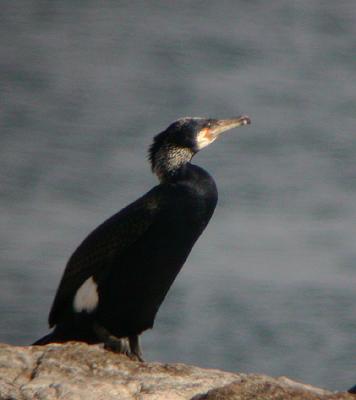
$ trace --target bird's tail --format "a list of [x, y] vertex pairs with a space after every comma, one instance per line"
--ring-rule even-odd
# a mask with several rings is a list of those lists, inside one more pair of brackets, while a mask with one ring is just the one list
[[33, 345], [46, 345], [50, 343], [61, 343], [72, 340], [76, 340], [77, 339], [74, 335], [70, 335], [68, 330], [67, 329], [63, 329], [63, 327], [57, 326], [53, 331], [46, 335], [42, 337], [32, 344]]
[[50, 343], [52, 343], [59, 342], [59, 341], [56, 337], [54, 333], [55, 332], [52, 332], [48, 334], [39, 339], [32, 344], [33, 345], [38, 346], [42, 345], [46, 345]]
[[33, 345], [45, 345], [51, 343], [61, 343], [69, 341], [78, 341], [85, 342], [90, 344], [99, 343], [100, 341], [97, 336], [93, 328], [92, 323], [87, 323], [89, 322], [78, 324], [76, 322], [71, 321], [71, 323], [57, 325], [53, 331], [34, 342]]

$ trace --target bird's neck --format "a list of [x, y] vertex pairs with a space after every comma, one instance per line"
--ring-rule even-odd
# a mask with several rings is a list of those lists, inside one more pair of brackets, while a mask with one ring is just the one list
[[188, 163], [190, 162], [194, 154], [191, 149], [185, 148], [177, 147], [166, 144], [155, 153], [152, 162], [152, 169], [153, 171], [161, 182], [165, 182], [174, 179], [182, 168]]

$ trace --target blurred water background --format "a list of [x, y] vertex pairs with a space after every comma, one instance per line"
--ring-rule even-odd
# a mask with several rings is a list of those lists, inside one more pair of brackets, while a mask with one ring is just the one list
[[345, 389], [356, 383], [356, 310], [355, 297], [356, 275], [356, 70], [355, 66], [356, 6], [354, 1], [186, 1], [173, 2], [155, 1], [66, 1], [2, 0], [0, 15], [0, 190], [0, 341], [16, 344], [28, 344], [47, 332], [47, 315], [66, 261], [77, 245], [98, 224], [156, 184], [145, 155], [152, 136], [165, 128], [171, 121], [183, 116], [229, 117], [245, 113], [252, 118], [252, 126], [231, 132], [195, 157], [195, 161], [215, 177], [220, 195], [217, 211], [175, 283], [159, 313], [154, 330], [143, 334], [144, 355], [149, 360], [189, 363], [235, 371], [283, 375], [332, 389]]

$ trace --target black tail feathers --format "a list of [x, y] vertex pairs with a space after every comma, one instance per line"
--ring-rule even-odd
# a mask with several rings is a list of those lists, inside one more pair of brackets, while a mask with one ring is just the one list
[[71, 321], [70, 323], [60, 324], [55, 327], [53, 331], [34, 342], [33, 345], [46, 345], [50, 343], [61, 343], [71, 341], [76, 341], [85, 342], [89, 344], [99, 343], [101, 341], [97, 336], [93, 328], [93, 324], [87, 321]]
[[42, 345], [46, 345], [50, 343], [59, 343], [65, 341], [65, 340], [58, 335], [56, 334], [56, 330], [54, 330], [54, 331], [46, 335], [39, 339], [31, 345], [37, 346]]

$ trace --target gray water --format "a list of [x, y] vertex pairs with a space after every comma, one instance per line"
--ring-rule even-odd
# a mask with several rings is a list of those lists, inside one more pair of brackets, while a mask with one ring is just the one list
[[159, 311], [154, 330], [143, 334], [144, 353], [147, 360], [189, 363], [234, 371], [283, 375], [331, 389], [345, 389], [356, 383], [356, 294], [356, 129], [356, 5], [354, 1], [190, 1], [168, 2], [108, 1], [102, 2], [1, 1], [0, 22], [0, 220], [0, 341], [16, 344], [30, 343], [47, 332], [47, 315], [64, 266], [72, 251], [95, 226], [156, 184], [145, 156], [152, 137], [180, 116], [230, 117], [244, 113], [252, 117], [252, 126], [230, 132], [196, 156], [195, 162], [210, 171], [218, 184], [220, 200], [215, 214]]

